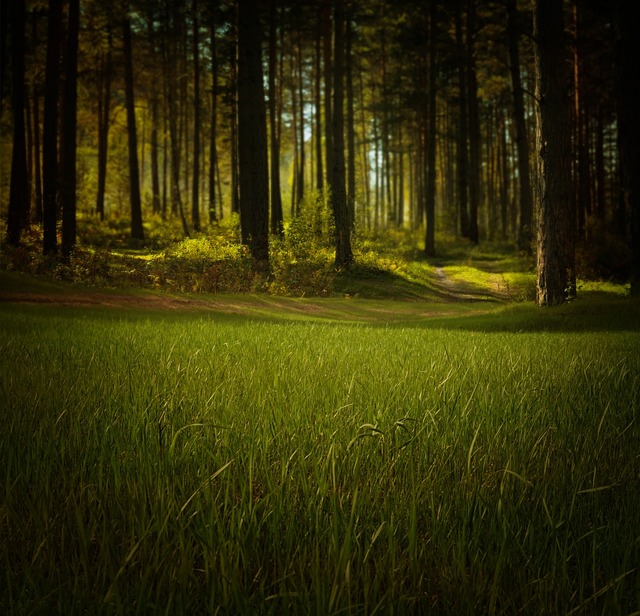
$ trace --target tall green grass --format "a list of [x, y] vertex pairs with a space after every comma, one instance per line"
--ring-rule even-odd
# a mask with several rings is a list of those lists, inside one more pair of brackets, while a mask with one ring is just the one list
[[606, 328], [545, 326], [546, 313], [536, 313], [538, 326], [519, 333], [524, 307], [483, 317], [435, 321], [409, 327], [270, 321], [218, 315], [3, 306], [0, 311], [0, 571], [0, 610], [10, 613], [197, 614], [390, 614], [628, 614], [640, 610], [640, 329], [607, 332]]

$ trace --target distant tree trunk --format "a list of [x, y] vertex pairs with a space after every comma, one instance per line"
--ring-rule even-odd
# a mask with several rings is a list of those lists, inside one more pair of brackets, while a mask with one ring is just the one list
[[620, 166], [621, 166], [625, 207], [630, 217], [630, 244], [632, 253], [631, 284], [631, 294], [636, 297], [640, 296], [640, 172], [640, 119], [638, 115], [637, 106], [640, 96], [640, 79], [637, 69], [637, 59], [640, 55], [640, 39], [636, 28], [637, 4], [634, 0], [616, 0], [615, 8], [616, 57], [618, 116]]
[[575, 153], [574, 168], [574, 209], [576, 217], [576, 229], [578, 237], [583, 240], [586, 236], [587, 220], [591, 212], [592, 206], [591, 184], [592, 180], [589, 141], [589, 115], [583, 92], [584, 88], [582, 50], [583, 43], [581, 17], [581, 10], [577, 2], [573, 8], [575, 36], [573, 65], [574, 99], [574, 149]]
[[12, 78], [13, 140], [10, 185], [10, 192], [7, 225], [7, 242], [16, 245], [20, 242], [21, 231], [25, 228], [28, 208], [28, 181], [25, 124], [25, 42], [26, 12], [24, 0], [12, 0], [11, 7], [11, 40], [12, 62]]
[[507, 0], [507, 14], [508, 22], [507, 29], [510, 73], [513, 95], [513, 106], [516, 142], [518, 158], [517, 162], [518, 168], [520, 212], [520, 224], [518, 238], [518, 248], [530, 255], [532, 251], [532, 222], [533, 202], [530, 172], [528, 134], [526, 126], [520, 64], [518, 26], [516, 0]]
[[302, 37], [301, 32], [302, 28], [299, 23], [298, 32], [298, 38], [296, 48], [297, 72], [297, 81], [299, 110], [298, 123], [299, 158], [297, 186], [298, 197], [296, 201], [296, 208], [297, 210], [304, 197], [305, 189], [305, 169], [306, 165], [305, 154], [305, 120], [304, 81], [302, 51]]
[[347, 194], [347, 206], [349, 217], [349, 226], [353, 231], [355, 224], [356, 182], [356, 159], [355, 136], [354, 90], [353, 81], [353, 60], [352, 56], [353, 36], [353, 32], [351, 16], [348, 15], [346, 21], [346, 86], [347, 108], [347, 180], [346, 184]]
[[60, 74], [60, 51], [62, 19], [62, 0], [49, 0], [45, 86], [45, 95], [43, 119], [43, 254], [48, 255], [54, 255], [57, 251], [57, 229], [58, 163], [57, 141], [58, 127], [58, 98]]
[[598, 108], [598, 118], [596, 132], [596, 136], [595, 151], [594, 155], [596, 188], [595, 195], [595, 211], [597, 216], [600, 221], [605, 221], [606, 211], [606, 203], [605, 196], [606, 192], [605, 181], [604, 141], [604, 117], [603, 106], [601, 103]]
[[575, 294], [575, 243], [572, 212], [571, 153], [568, 101], [568, 81], [566, 72], [565, 41], [562, 0], [536, 0], [534, 8], [534, 37], [536, 41], [536, 63], [535, 67], [537, 110], [537, 145], [539, 157], [540, 187], [538, 205], [537, 303], [541, 306], [551, 306], [563, 303]]
[[249, 245], [252, 256], [259, 268], [267, 268], [269, 255], [269, 180], [265, 109], [261, 49], [260, 0], [238, 0], [238, 108], [240, 203], [241, 226], [243, 241]]
[[[209, 144], [210, 154], [208, 181], [209, 195], [209, 222], [213, 223], [218, 221], [216, 202], [216, 183], [218, 163], [217, 141], [218, 68], [217, 55], [216, 27], [215, 22], [215, 7], [218, 2], [214, 2], [211, 8], [211, 15], [209, 27], [210, 31], [210, 46], [212, 78], [211, 112]], [[222, 218], [222, 203], [220, 202], [221, 213], [220, 218]]]
[[231, 61], [231, 88], [232, 92], [231, 99], [230, 119], [231, 161], [231, 211], [238, 214], [240, 213], [239, 180], [238, 168], [239, 164], [238, 141], [238, 67], [237, 61]]
[[469, 239], [474, 243], [478, 243], [479, 239], [478, 222], [478, 212], [481, 199], [481, 155], [480, 128], [477, 80], [473, 41], [475, 33], [475, 0], [468, 0], [467, 6], [466, 57], [466, 66], [469, 126]]
[[142, 215], [137, 148], [137, 137], [135, 111], [131, 32], [129, 16], [125, 16], [122, 23], [123, 31], [123, 45], [124, 55], [125, 89], [129, 159], [129, 175], [131, 210], [131, 238], [140, 240], [144, 240], [144, 231], [142, 221]]
[[465, 48], [463, 40], [462, 21], [462, 0], [456, 0], [454, 17], [455, 27], [456, 48], [459, 56], [458, 65], [458, 117], [457, 140], [457, 193], [460, 227], [459, 231], [462, 237], [469, 237], [470, 233], [469, 228], [468, 196], [469, 181], [468, 176], [468, 127], [467, 86], [466, 65], [464, 60], [465, 54]]
[[319, 193], [324, 189], [324, 173], [323, 162], [322, 139], [322, 34], [322, 6], [319, 2], [318, 7], [318, 14], [316, 30], [315, 51], [314, 101], [315, 107], [315, 141], [316, 175], [316, 188]]
[[333, 158], [333, 131], [332, 108], [332, 93], [333, 87], [332, 82], [333, 78], [332, 71], [332, 54], [331, 47], [332, 39], [331, 0], [322, 0], [323, 49], [324, 71], [324, 108], [325, 130], [325, 154], [326, 184], [330, 191], [333, 190], [333, 177], [332, 177], [334, 165]]
[[33, 101], [32, 105], [34, 134], [34, 168], [35, 190], [35, 197], [34, 220], [38, 223], [42, 223], [43, 215], [43, 208], [42, 201], [43, 197], [42, 190], [41, 139], [40, 120], [40, 98], [37, 91], [38, 86], [34, 84], [33, 91]]
[[279, 90], [277, 83], [278, 58], [277, 51], [277, 13], [276, 0], [270, 0], [269, 27], [269, 66], [268, 71], [270, 146], [270, 174], [271, 180], [270, 184], [271, 222], [271, 234], [282, 236], [284, 231], [283, 222], [283, 212], [280, 177], [280, 138], [279, 130], [280, 119], [278, 111]]
[[353, 261], [350, 236], [351, 232], [347, 203], [345, 169], [344, 122], [344, 59], [345, 55], [344, 36], [344, 0], [335, 0], [334, 25], [335, 29], [334, 44], [334, 90], [332, 116], [333, 130], [333, 169], [332, 200], [335, 224], [336, 246], [335, 265], [339, 268], [349, 266]]
[[200, 197], [199, 193], [200, 185], [200, 147], [201, 115], [200, 88], [200, 64], [199, 57], [200, 53], [199, 40], [199, 26], [198, 13], [199, 9], [198, 0], [192, 0], [192, 10], [193, 28], [192, 47], [194, 79], [193, 85], [194, 115], [193, 123], [194, 127], [193, 142], [193, 165], [192, 188], [192, 220], [193, 228], [196, 232], [201, 230], [200, 213]]
[[100, 220], [104, 221], [105, 211], [105, 199], [107, 164], [108, 137], [110, 122], [110, 105], [112, 70], [112, 55], [111, 51], [112, 43], [111, 29], [109, 29], [106, 55], [103, 51], [100, 60], [100, 69], [98, 75], [98, 171], [96, 205], [96, 213], [100, 216]]
[[79, 0], [69, 0], [69, 9], [67, 29], [67, 48], [65, 58], [64, 100], [62, 123], [62, 131], [65, 136], [62, 160], [63, 177], [61, 183], [62, 213], [62, 255], [65, 260], [69, 260], [75, 248], [76, 242], [76, 181], [77, 125], [77, 74], [79, 23]]
[[436, 91], [437, 84], [436, 77], [437, 66], [436, 59], [436, 7], [435, 2], [431, 2], [429, 12], [428, 51], [429, 58], [428, 63], [428, 111], [426, 143], [426, 164], [427, 168], [426, 181], [426, 198], [425, 202], [426, 218], [425, 252], [427, 256], [431, 257], [435, 256], [435, 210], [436, 176]]

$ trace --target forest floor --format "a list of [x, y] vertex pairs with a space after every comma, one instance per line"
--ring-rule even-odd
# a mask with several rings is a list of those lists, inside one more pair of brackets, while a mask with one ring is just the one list
[[4, 303], [114, 309], [131, 309], [222, 313], [250, 316], [276, 316], [283, 318], [337, 319], [358, 322], [387, 321], [403, 321], [407, 319], [487, 313], [513, 298], [499, 276], [493, 276], [487, 285], [479, 285], [455, 275], [448, 275], [446, 267], [438, 266], [433, 270], [428, 288], [423, 288], [420, 297], [408, 297], [401, 292], [398, 298], [363, 297], [347, 293], [332, 297], [287, 297], [256, 293], [241, 294], [175, 293], [159, 290], [136, 288], [104, 288], [80, 285], [63, 281], [45, 279], [20, 272], [0, 271], [0, 304]]

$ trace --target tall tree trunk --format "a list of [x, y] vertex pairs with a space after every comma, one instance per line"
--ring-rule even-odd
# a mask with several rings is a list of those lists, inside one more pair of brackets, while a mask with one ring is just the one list
[[596, 133], [595, 153], [594, 153], [596, 189], [595, 194], [595, 211], [597, 216], [600, 221], [604, 222], [606, 214], [606, 200], [605, 196], [606, 192], [605, 179], [604, 142], [604, 115], [603, 106], [601, 103], [598, 108], [598, 113]]
[[469, 127], [469, 239], [474, 243], [478, 243], [479, 239], [478, 224], [478, 211], [481, 200], [481, 153], [478, 93], [476, 70], [473, 41], [475, 33], [475, 0], [467, 0], [466, 57], [466, 63]]
[[[231, 82], [230, 86], [232, 91], [231, 100], [230, 118], [231, 162], [231, 211], [240, 215], [240, 193], [238, 168], [239, 164], [238, 139], [238, 63], [235, 61], [231, 61]], [[234, 55], [237, 56], [237, 49]]]
[[11, 7], [11, 40], [12, 62], [12, 78], [13, 140], [10, 185], [10, 191], [7, 227], [7, 241], [14, 245], [19, 243], [22, 230], [25, 228], [28, 208], [28, 180], [25, 123], [25, 45], [26, 10], [24, 0], [12, 0]]
[[302, 43], [301, 26], [299, 23], [298, 32], [298, 38], [296, 48], [297, 72], [297, 80], [299, 111], [298, 120], [298, 140], [299, 144], [298, 169], [297, 189], [296, 210], [297, 210], [304, 197], [305, 187], [305, 169], [306, 165], [305, 156], [305, 119], [304, 82], [302, 52]]
[[572, 211], [571, 154], [568, 100], [568, 83], [566, 67], [566, 48], [562, 0], [536, 0], [534, 8], [534, 36], [536, 40], [536, 59], [537, 143], [539, 157], [540, 183], [538, 206], [537, 303], [541, 306], [551, 306], [563, 303], [575, 294], [575, 242]]
[[76, 242], [76, 175], [77, 131], [77, 74], [79, 23], [79, 0], [69, 0], [69, 8], [67, 34], [67, 50], [65, 58], [64, 103], [63, 109], [62, 130], [65, 135], [64, 148], [61, 154], [64, 161], [62, 165], [63, 173], [61, 185], [62, 211], [62, 255], [65, 260], [69, 260], [75, 248]]
[[316, 189], [320, 194], [324, 188], [324, 173], [323, 162], [322, 139], [322, 39], [322, 4], [318, 3], [318, 10], [316, 30], [315, 51], [314, 99], [315, 109], [315, 141], [316, 175]]
[[34, 133], [34, 166], [35, 196], [34, 219], [37, 223], [42, 223], [43, 215], [43, 205], [42, 201], [43, 197], [42, 190], [42, 171], [41, 158], [42, 154], [41, 147], [40, 110], [40, 98], [38, 94], [38, 85], [34, 85], [33, 90], [33, 101], [32, 105]]
[[98, 81], [98, 170], [96, 204], [96, 212], [100, 217], [100, 221], [104, 220], [105, 212], [105, 197], [107, 168], [108, 136], [110, 124], [110, 109], [112, 66], [112, 40], [111, 29], [109, 28], [108, 35], [107, 50], [101, 53]]
[[194, 128], [193, 141], [193, 165], [192, 188], [192, 222], [194, 231], [200, 231], [201, 227], [200, 216], [200, 197], [199, 193], [200, 185], [200, 150], [201, 112], [200, 89], [200, 63], [199, 58], [200, 54], [199, 41], [199, 24], [198, 15], [199, 7], [198, 0], [192, 0], [192, 10], [193, 28], [192, 47], [194, 79], [193, 85], [194, 89], [194, 115], [193, 124]]
[[332, 101], [333, 80], [332, 59], [332, 49], [331, 51], [332, 37], [331, 0], [322, 0], [323, 53], [324, 67], [324, 107], [325, 129], [325, 154], [326, 184], [329, 190], [333, 191], [333, 178], [332, 176], [334, 167], [333, 156], [334, 149], [333, 140]]
[[249, 245], [252, 256], [260, 270], [268, 268], [269, 248], [269, 183], [268, 158], [261, 50], [260, 0], [238, 0], [238, 106], [240, 205], [241, 225], [243, 240]]
[[528, 134], [526, 127], [522, 82], [521, 78], [518, 27], [516, 0], [507, 0], [507, 16], [508, 20], [507, 29], [510, 73], [513, 95], [513, 112], [515, 128], [515, 135], [518, 158], [517, 162], [518, 168], [520, 215], [520, 223], [518, 237], [518, 248], [530, 255], [532, 251], [532, 223], [533, 201], [530, 172]]
[[637, 105], [640, 98], [640, 80], [637, 69], [637, 59], [640, 55], [640, 40], [636, 27], [637, 3], [633, 0], [616, 0], [615, 7], [616, 57], [616, 77], [619, 149], [625, 207], [630, 217], [630, 244], [632, 255], [631, 281], [631, 296], [640, 297], [640, 172], [640, 117], [638, 116]]
[[345, 55], [344, 34], [344, 0], [335, 0], [334, 25], [335, 29], [334, 46], [334, 90], [332, 116], [333, 130], [333, 169], [332, 200], [335, 224], [336, 246], [335, 265], [339, 268], [349, 266], [353, 261], [350, 236], [351, 232], [347, 203], [345, 169], [344, 118], [344, 59]]
[[457, 192], [460, 228], [459, 230], [462, 237], [469, 237], [468, 191], [469, 187], [468, 172], [468, 109], [467, 82], [465, 58], [465, 48], [463, 40], [462, 21], [462, 0], [456, 0], [454, 17], [455, 27], [456, 48], [459, 57], [458, 62], [458, 119], [457, 142]]
[[215, 8], [218, 2], [214, 2], [210, 10], [210, 22], [209, 26], [212, 80], [211, 109], [209, 144], [210, 157], [209, 164], [208, 182], [209, 198], [209, 222], [213, 223], [218, 221], [216, 205], [216, 176], [218, 155], [217, 152], [217, 113], [218, 79], [217, 46], [216, 36], [215, 13]]
[[426, 143], [426, 165], [427, 169], [426, 176], [425, 197], [426, 221], [425, 252], [427, 256], [435, 256], [435, 207], [436, 185], [436, 92], [437, 83], [436, 78], [437, 65], [436, 50], [436, 3], [431, 1], [429, 13], [428, 50], [428, 111]]
[[43, 254], [48, 255], [54, 255], [57, 251], [57, 229], [58, 165], [57, 136], [58, 132], [58, 98], [59, 86], [61, 29], [62, 25], [62, 0], [49, 0], [46, 69], [45, 78], [45, 94], [43, 118]]
[[127, 14], [122, 21], [125, 79], [125, 99], [127, 118], [128, 145], [129, 155], [129, 175], [131, 210], [131, 239], [144, 240], [144, 231], [142, 221], [142, 215], [137, 147], [137, 138], [135, 110], [132, 52], [130, 20]]
[[355, 226], [356, 180], [356, 162], [355, 129], [354, 94], [353, 77], [353, 60], [352, 56], [353, 36], [353, 32], [351, 16], [348, 15], [346, 21], [346, 75], [347, 119], [347, 181], [346, 185], [347, 191], [347, 207], [349, 215], [349, 226], [353, 230]]
[[278, 109], [279, 92], [277, 82], [278, 59], [277, 50], [277, 13], [276, 0], [270, 0], [269, 27], [269, 69], [268, 77], [269, 99], [270, 155], [270, 175], [271, 233], [282, 237], [284, 231], [283, 222], [283, 210], [280, 177], [280, 151], [279, 128], [280, 119]]
[[588, 109], [583, 96], [583, 66], [581, 10], [577, 2], [573, 9], [575, 34], [574, 55], [573, 60], [574, 104], [573, 108], [575, 129], [574, 133], [575, 149], [574, 172], [574, 209], [576, 217], [576, 229], [578, 237], [583, 240], [586, 235], [587, 220], [592, 209], [591, 186], [592, 182], [589, 146], [589, 118]]

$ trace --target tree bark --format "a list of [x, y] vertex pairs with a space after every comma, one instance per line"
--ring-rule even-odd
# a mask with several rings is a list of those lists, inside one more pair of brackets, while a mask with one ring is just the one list
[[47, 51], [45, 81], [45, 96], [43, 118], [43, 254], [48, 255], [54, 255], [57, 251], [57, 229], [58, 163], [57, 139], [58, 133], [58, 102], [60, 63], [60, 47], [62, 12], [62, 0], [49, 0], [47, 39]]
[[266, 123], [261, 51], [260, 0], [238, 0], [238, 106], [240, 206], [241, 225], [243, 240], [249, 245], [251, 254], [259, 269], [268, 269], [269, 247], [269, 186]]
[[275, 235], [282, 236], [284, 232], [283, 221], [283, 212], [280, 177], [280, 149], [279, 128], [280, 120], [278, 110], [279, 93], [277, 83], [278, 58], [277, 53], [277, 13], [276, 0], [270, 0], [269, 27], [269, 69], [268, 77], [269, 99], [270, 155], [270, 175], [271, 233]]
[[201, 230], [200, 213], [200, 147], [201, 115], [200, 86], [200, 64], [199, 57], [200, 53], [199, 42], [199, 26], [198, 13], [199, 9], [198, 0], [192, 0], [192, 10], [193, 28], [192, 47], [194, 80], [193, 84], [194, 90], [193, 96], [194, 104], [194, 113], [193, 124], [194, 128], [193, 141], [193, 165], [192, 188], [192, 222], [193, 228], [196, 232]]
[[637, 59], [640, 53], [640, 38], [636, 30], [637, 3], [633, 0], [616, 0], [615, 9], [616, 59], [616, 83], [618, 106], [619, 149], [625, 207], [630, 217], [630, 231], [629, 238], [632, 256], [631, 279], [631, 296], [640, 297], [640, 172], [640, 119], [638, 115], [637, 106], [640, 96], [640, 80], [637, 69]]
[[344, 0], [335, 0], [334, 25], [335, 29], [334, 46], [334, 69], [333, 74], [334, 86], [332, 115], [333, 135], [333, 169], [332, 200], [335, 224], [336, 246], [335, 264], [337, 268], [348, 267], [353, 261], [350, 237], [351, 233], [347, 203], [345, 169], [344, 118], [344, 59], [345, 55], [344, 32]]
[[129, 17], [125, 16], [122, 23], [123, 33], [124, 64], [125, 74], [125, 99], [127, 118], [128, 147], [129, 155], [129, 175], [131, 210], [131, 239], [144, 240], [144, 231], [142, 221], [142, 215], [137, 146], [137, 137], [135, 111], [134, 86], [131, 36], [131, 30]]
[[353, 32], [351, 16], [348, 15], [346, 21], [346, 70], [347, 124], [347, 181], [346, 185], [347, 193], [347, 206], [349, 217], [349, 225], [352, 231], [355, 227], [356, 180], [356, 158], [355, 135], [355, 122], [354, 99], [352, 45], [353, 47]]
[[478, 103], [478, 92], [473, 39], [475, 32], [475, 0], [467, 0], [466, 55], [466, 66], [469, 126], [469, 238], [472, 242], [477, 244], [479, 240], [478, 221], [478, 212], [481, 199], [481, 158], [480, 125]]
[[13, 134], [9, 206], [7, 224], [7, 241], [12, 244], [17, 245], [20, 241], [21, 234], [27, 223], [28, 201], [28, 179], [25, 122], [25, 44], [26, 10], [24, 0], [12, 0], [11, 9], [12, 84]]
[[334, 165], [333, 158], [333, 135], [332, 102], [333, 79], [332, 70], [332, 54], [331, 47], [332, 39], [331, 0], [322, 0], [323, 55], [324, 65], [324, 108], [325, 130], [325, 155], [326, 185], [331, 192], [333, 188], [333, 177], [332, 177]]
[[535, 66], [537, 110], [537, 145], [539, 160], [539, 194], [537, 208], [538, 219], [537, 238], [538, 242], [537, 261], [537, 303], [541, 306], [554, 306], [565, 302], [575, 294], [575, 243], [572, 210], [571, 151], [569, 122], [567, 64], [562, 0], [536, 0], [534, 8], [534, 37], [536, 41], [536, 62]]
[[209, 139], [210, 142], [209, 147], [210, 154], [208, 179], [209, 187], [209, 222], [213, 223], [218, 221], [216, 206], [216, 181], [217, 161], [218, 157], [217, 150], [217, 113], [218, 79], [217, 46], [216, 38], [215, 11], [216, 1], [211, 8], [210, 29], [210, 44], [212, 71], [211, 117], [209, 122], [211, 122]]
[[426, 219], [425, 252], [427, 256], [431, 257], [435, 256], [435, 210], [436, 176], [436, 91], [437, 84], [436, 77], [437, 66], [436, 61], [436, 3], [431, 1], [429, 13], [428, 72], [428, 111], [426, 143], [426, 161], [427, 171], [426, 175], [425, 200]]
[[76, 246], [76, 166], [77, 144], [77, 75], [78, 53], [79, 19], [79, 0], [69, 0], [69, 8], [67, 34], [67, 51], [65, 60], [64, 102], [62, 128], [65, 137], [62, 155], [63, 162], [62, 166], [63, 174], [61, 185], [62, 211], [62, 257], [68, 262]]
[[532, 254], [532, 223], [533, 201], [529, 160], [529, 148], [525, 117], [523, 92], [520, 68], [519, 40], [517, 26], [517, 13], [516, 0], [507, 0], [507, 29], [510, 72], [513, 96], [513, 114], [515, 127], [519, 184], [520, 222], [518, 238], [518, 248], [528, 254]]
[[468, 190], [469, 186], [468, 173], [468, 144], [467, 83], [465, 58], [465, 51], [462, 28], [462, 0], [456, 0], [454, 17], [456, 45], [458, 56], [458, 118], [457, 141], [457, 193], [459, 216], [459, 230], [462, 237], [469, 237]]
[[98, 77], [98, 171], [96, 205], [96, 213], [100, 216], [100, 220], [104, 221], [105, 211], [105, 196], [107, 167], [108, 137], [110, 122], [110, 105], [112, 70], [112, 55], [111, 51], [112, 43], [111, 30], [109, 29], [106, 55], [102, 51], [100, 62], [100, 71]]

